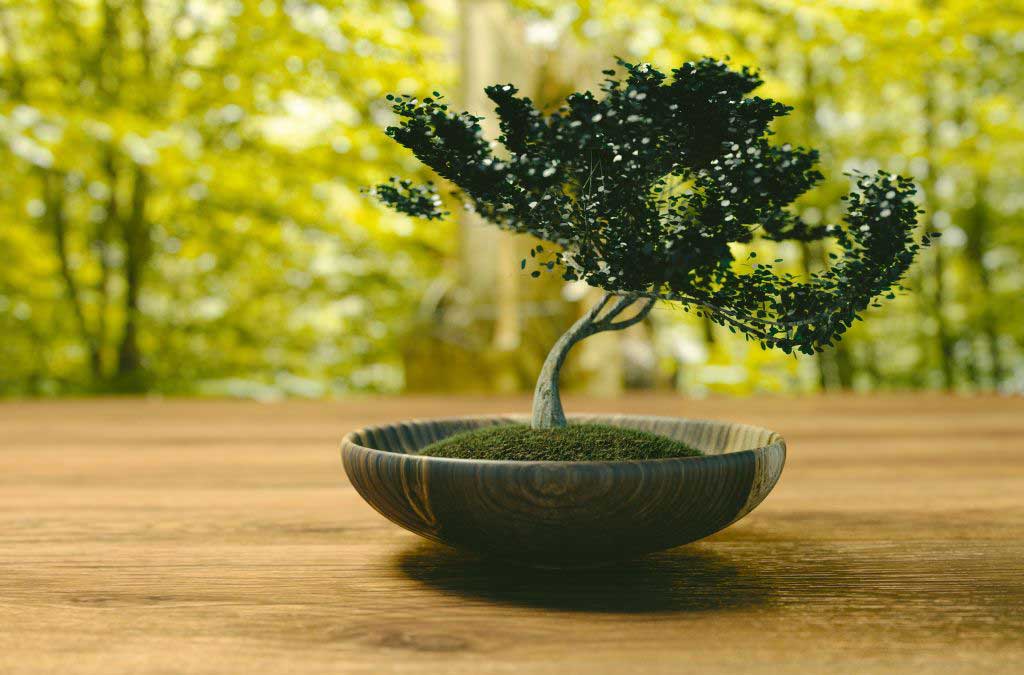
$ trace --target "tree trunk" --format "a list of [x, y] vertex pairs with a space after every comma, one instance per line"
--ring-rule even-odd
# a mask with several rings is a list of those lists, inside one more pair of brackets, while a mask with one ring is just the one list
[[[523, 67], [523, 54], [516, 37], [520, 32], [505, 0], [460, 0], [457, 4], [458, 19], [458, 55], [461, 105], [467, 110], [485, 118], [481, 123], [488, 137], [496, 137], [501, 132], [493, 115], [494, 105], [482, 90], [495, 82], [515, 80], [521, 86], [526, 74]], [[518, 240], [509, 233], [493, 227], [478, 215], [467, 211], [459, 214], [460, 245], [460, 284], [469, 290], [474, 304], [493, 303], [494, 322], [490, 345], [498, 352], [507, 354], [517, 349], [521, 340], [521, 322], [519, 303], [519, 269]], [[517, 378], [504, 367], [497, 379], [504, 380], [504, 388], [515, 388]]]
[[108, 313], [111, 295], [112, 259], [112, 245], [111, 238], [115, 235], [117, 222], [120, 215], [118, 200], [118, 179], [116, 162], [113, 148], [108, 145], [103, 152], [102, 167], [110, 188], [105, 207], [106, 215], [96, 226], [93, 236], [93, 246], [97, 254], [100, 273], [93, 290], [97, 297], [96, 322], [96, 340], [104, 351], [108, 341]]
[[[938, 352], [942, 389], [952, 390], [956, 380], [954, 357], [954, 342], [945, 312], [946, 295], [944, 254], [941, 241], [937, 241], [928, 251], [931, 258], [931, 285], [930, 302], [927, 309], [931, 313], [935, 328], [935, 339]], [[921, 182], [924, 194], [922, 201], [926, 231], [940, 231], [935, 216], [941, 204], [936, 192], [938, 166], [936, 148], [938, 142], [936, 116], [938, 103], [935, 76], [931, 75], [926, 81], [923, 113], [926, 174]]]
[[67, 238], [67, 216], [64, 208], [63, 185], [63, 174], [47, 171], [42, 173], [43, 198], [53, 237], [61, 275], [82, 342], [87, 350], [90, 376], [93, 386], [98, 386], [103, 373], [101, 347], [89, 327], [79, 287], [72, 266]]
[[537, 429], [560, 427], [567, 425], [560, 398], [559, 383], [560, 371], [571, 348], [583, 339], [600, 332], [624, 329], [643, 320], [651, 310], [655, 302], [653, 298], [645, 298], [638, 313], [628, 320], [612, 321], [639, 298], [638, 294], [621, 296], [602, 318], [598, 319], [600, 313], [615, 295], [610, 293], [605, 296], [567, 330], [556, 342], [547, 356], [538, 378], [534, 394], [532, 416], [532, 427]]
[[1000, 351], [998, 322], [994, 307], [991, 274], [984, 261], [984, 255], [990, 243], [990, 225], [987, 177], [977, 177], [975, 183], [975, 202], [966, 217], [967, 243], [965, 248], [966, 256], [973, 266], [978, 280], [982, 306], [980, 318], [981, 329], [988, 352], [989, 362], [989, 383], [992, 388], [998, 390], [1005, 378], [1005, 370]]
[[125, 269], [124, 273], [126, 288], [124, 299], [124, 321], [122, 337], [119, 345], [116, 378], [118, 387], [127, 390], [141, 390], [142, 361], [138, 343], [139, 301], [143, 272], [149, 257], [149, 232], [145, 214], [145, 208], [148, 190], [148, 180], [142, 168], [136, 165], [131, 201], [131, 212], [123, 222], [123, 242], [125, 253]]

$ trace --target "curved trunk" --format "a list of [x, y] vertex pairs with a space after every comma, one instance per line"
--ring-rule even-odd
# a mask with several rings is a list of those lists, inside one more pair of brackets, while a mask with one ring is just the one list
[[566, 420], [560, 399], [559, 382], [560, 371], [571, 348], [580, 341], [596, 333], [611, 330], [620, 330], [640, 322], [649, 312], [655, 303], [653, 298], [645, 299], [639, 312], [632, 318], [620, 321], [612, 321], [639, 298], [635, 295], [621, 296], [618, 300], [601, 319], [596, 318], [615, 294], [607, 294], [582, 317], [573, 324], [556, 342], [546, 358], [538, 378], [534, 393], [531, 424], [533, 428], [549, 428], [565, 426]]
[[580, 319], [556, 341], [546, 358], [538, 378], [534, 393], [532, 412], [532, 428], [548, 428], [566, 426], [566, 421], [560, 398], [559, 385], [559, 374], [569, 351], [575, 344], [595, 332], [593, 318], [588, 314]]

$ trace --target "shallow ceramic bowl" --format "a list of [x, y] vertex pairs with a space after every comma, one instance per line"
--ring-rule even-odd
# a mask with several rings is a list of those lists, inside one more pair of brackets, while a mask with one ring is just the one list
[[382, 515], [416, 534], [451, 546], [537, 565], [597, 564], [678, 546], [711, 535], [745, 516], [769, 494], [781, 474], [786, 452], [784, 440], [776, 433], [759, 427], [714, 421], [645, 416], [572, 416], [568, 423], [601, 423], [649, 431], [679, 440], [703, 451], [705, 456], [658, 460], [597, 462], [528, 462], [458, 459], [418, 456], [420, 448], [461, 431], [528, 420], [517, 416], [415, 420], [361, 429], [343, 438], [341, 453], [346, 473], [359, 494]]

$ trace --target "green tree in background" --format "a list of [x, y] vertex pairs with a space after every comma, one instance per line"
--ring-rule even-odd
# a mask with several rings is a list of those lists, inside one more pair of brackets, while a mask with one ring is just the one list
[[[550, 341], [576, 319], [588, 291], [555, 283], [511, 284], [503, 270], [518, 263], [519, 251], [497, 236], [482, 247], [468, 224], [417, 227], [381, 212], [357, 191], [394, 173], [422, 179], [410, 155], [386, 142], [380, 131], [394, 121], [382, 96], [390, 90], [427, 96], [434, 85], [452, 92], [494, 81], [514, 81], [545, 110], [573, 91], [599, 86], [590, 76], [616, 55], [664, 68], [708, 55], [762, 65], [766, 96], [794, 103], [795, 112], [775, 125], [780, 140], [821, 148], [825, 183], [793, 205], [806, 222], [836, 222], [846, 171], [882, 169], [918, 179], [923, 230], [943, 231], [908, 281], [917, 292], [853, 327], [836, 350], [795, 359], [751, 349], [728, 332], [680, 312], [659, 311], [628, 335], [588, 346], [566, 374], [566, 385], [591, 384], [598, 363], [603, 375], [593, 391], [624, 380], [675, 385], [686, 392], [901, 388], [1024, 389], [1024, 172], [1019, 158], [1024, 152], [1024, 11], [1019, 0], [871, 0], [855, 3], [817, 3], [800, 0], [608, 0], [567, 3], [550, 0], [0, 0], [0, 394], [50, 394], [144, 389], [162, 392], [314, 395], [355, 390], [392, 391], [434, 383], [432, 363], [462, 364], [498, 389], [526, 388]], [[758, 257], [791, 261], [782, 272], [819, 274], [832, 264], [824, 244], [757, 244]], [[470, 270], [502, 271], [480, 295], [495, 302], [484, 304], [452, 282]], [[638, 376], [626, 356], [656, 375]], [[459, 106], [486, 115], [473, 100]]]
[[[353, 187], [395, 166], [393, 154], [372, 139], [382, 107], [373, 103], [385, 88], [419, 85], [415, 77], [429, 64], [433, 78], [445, 76], [443, 44], [432, 37], [425, 8], [398, 2], [277, 3], [128, 0], [51, 1], [5, 3], [0, 10], [0, 161], [7, 167], [0, 181], [2, 218], [0, 288], [4, 367], [0, 389], [44, 387], [127, 390], [193, 388], [198, 380], [235, 377], [272, 378], [275, 372], [310, 376], [311, 385], [333, 376], [366, 380], [395, 378], [380, 367], [396, 349], [388, 317], [400, 319], [414, 272], [430, 271], [438, 238], [425, 235], [411, 240], [364, 206]], [[377, 320], [346, 323], [373, 302]]]

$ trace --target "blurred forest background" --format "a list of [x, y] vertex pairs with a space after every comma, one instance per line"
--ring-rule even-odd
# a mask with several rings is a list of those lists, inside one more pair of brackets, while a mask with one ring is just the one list
[[[772, 353], [669, 306], [632, 330], [589, 339], [572, 353], [565, 376], [570, 389], [611, 395], [627, 387], [729, 392], [899, 389], [1024, 390], [1024, 0], [610, 0], [583, 2], [488, 0], [187, 0], [0, 0], [0, 394], [40, 396], [116, 392], [255, 396], [320, 396], [356, 392], [529, 390], [547, 349], [586, 304], [591, 290], [519, 273], [519, 261], [530, 244], [461, 216], [449, 223], [418, 223], [386, 211], [360, 195], [360, 188], [395, 173], [416, 175], [418, 162], [382, 134], [392, 118], [384, 94], [444, 91], [463, 107], [487, 115], [483, 85], [512, 81], [544, 107], [555, 107], [572, 90], [595, 87], [615, 55], [667, 69], [705, 54], [759, 67], [767, 83], [759, 93], [797, 107], [775, 127], [781, 139], [820, 148], [827, 181], [798, 205], [809, 221], [838, 220], [848, 182], [843, 171], [882, 168], [917, 178], [925, 226], [943, 233], [908, 279], [914, 292], [869, 313], [834, 351], [810, 358]], [[790, 243], [764, 247], [800, 273], [827, 265], [827, 249]]]

